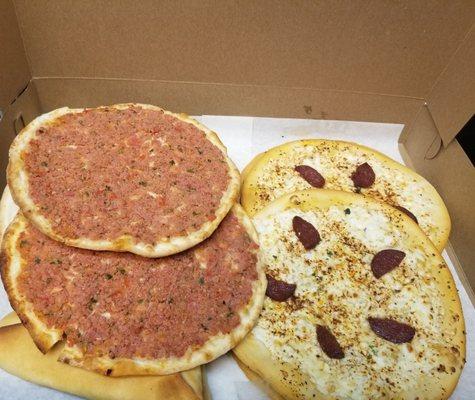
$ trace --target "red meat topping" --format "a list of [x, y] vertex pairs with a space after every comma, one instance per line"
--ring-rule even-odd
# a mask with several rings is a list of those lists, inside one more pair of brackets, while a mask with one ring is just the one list
[[189, 347], [195, 348], [204, 344], [210, 337], [219, 333], [228, 333], [240, 323], [239, 311], [249, 302], [252, 294], [252, 284], [258, 278], [256, 269], [257, 247], [234, 215], [230, 213], [211, 237], [194, 248], [176, 255], [158, 259], [145, 258], [128, 253], [98, 252], [68, 247], [48, 238], [30, 225], [18, 238], [18, 248], [26, 263], [18, 279], [19, 288], [40, 318], [49, 326], [64, 330], [69, 344], [79, 346], [88, 355], [94, 356], [162, 358], [172, 356], [181, 357]]
[[229, 184], [230, 178], [226, 161], [220, 150], [207, 140], [205, 134], [195, 126], [159, 111], [133, 107], [125, 110], [107, 109], [93, 109], [60, 117], [51, 125], [38, 129], [37, 138], [30, 141], [30, 150], [23, 155], [29, 177], [30, 195], [43, 214], [52, 224], [54, 231], [65, 237], [76, 239], [81, 237], [113, 240], [125, 234], [131, 235], [146, 243], [155, 243], [158, 239], [181, 235], [197, 230], [207, 221], [215, 219], [215, 213]]

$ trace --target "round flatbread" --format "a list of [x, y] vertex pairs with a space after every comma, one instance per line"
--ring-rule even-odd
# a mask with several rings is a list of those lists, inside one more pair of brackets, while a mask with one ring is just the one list
[[258, 257], [257, 236], [251, 223], [240, 206], [236, 205], [211, 237], [199, 245], [179, 254], [158, 259], [140, 257], [129, 253], [99, 252], [70, 247], [50, 239], [39, 231], [20, 214], [8, 228], [2, 246], [2, 277], [10, 302], [40, 350], [46, 353], [57, 342], [65, 337], [65, 345], [59, 357], [62, 362], [112, 376], [158, 374], [168, 374], [189, 369], [208, 362], [223, 354], [236, 345], [254, 325], [261, 309], [265, 290], [265, 276]]
[[36, 118], [15, 139], [10, 149], [7, 177], [13, 197], [25, 216], [43, 233], [56, 240], [71, 246], [95, 250], [129, 251], [147, 257], [159, 257], [177, 253], [201, 242], [213, 232], [237, 199], [239, 188], [239, 174], [216, 134], [184, 114], [174, 114], [154, 106], [138, 104], [123, 104], [92, 109], [77, 109], [61, 108]]
[[268, 284], [263, 310], [255, 328], [234, 350], [239, 359], [268, 383], [281, 395], [288, 399], [385, 398], [412, 399], [447, 399], [455, 388], [465, 361], [465, 329], [461, 306], [451, 273], [437, 250], [411, 218], [390, 206], [367, 197], [340, 191], [313, 189], [282, 196], [255, 215], [253, 221], [259, 234], [262, 259], [267, 268]]
[[439, 251], [443, 250], [449, 237], [451, 225], [449, 214], [443, 201], [432, 185], [422, 177], [410, 169], [380, 153], [364, 146], [349, 142], [314, 139], [289, 142], [271, 149], [257, 156], [244, 171], [241, 202], [250, 216], [262, 209], [270, 202], [283, 195], [298, 190], [321, 188], [360, 193], [383, 201], [405, 212], [419, 223], [421, 228], [432, 241]]

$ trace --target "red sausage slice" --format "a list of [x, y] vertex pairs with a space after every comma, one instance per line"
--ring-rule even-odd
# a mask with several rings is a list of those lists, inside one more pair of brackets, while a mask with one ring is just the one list
[[316, 329], [317, 337], [318, 342], [324, 353], [329, 357], [333, 359], [340, 359], [344, 358], [344, 353], [340, 345], [335, 337], [329, 329], [325, 326], [317, 325]]
[[371, 328], [376, 335], [386, 340], [396, 344], [400, 344], [412, 341], [415, 334], [415, 329], [409, 325], [404, 323], [399, 322], [391, 319], [385, 318], [375, 318], [369, 317], [368, 320]]
[[395, 206], [395, 208], [404, 213], [407, 215], [418, 224], [418, 221], [415, 215], [407, 209], [405, 207], [399, 206]]
[[318, 188], [322, 188], [323, 187], [325, 183], [325, 179], [324, 178], [318, 171], [311, 167], [306, 165], [299, 165], [294, 168], [295, 171], [299, 173], [302, 178], [305, 179], [308, 183], [314, 187]]
[[293, 229], [297, 237], [307, 251], [316, 247], [316, 246], [321, 240], [319, 233], [313, 225], [302, 218], [298, 216], [295, 216], [292, 221]]
[[375, 174], [373, 170], [369, 164], [365, 162], [365, 163], [359, 165], [356, 169], [351, 176], [353, 182], [356, 187], [367, 188], [374, 184], [375, 180]]
[[274, 300], [279, 301], [284, 301], [291, 297], [294, 293], [296, 289], [296, 284], [290, 284], [280, 280], [278, 280], [267, 274], [266, 275], [268, 283], [266, 291], [266, 296]]
[[403, 251], [391, 249], [387, 249], [379, 252], [374, 256], [371, 262], [371, 268], [374, 275], [378, 279], [398, 266], [399, 266], [402, 261], [405, 257], [405, 253]]

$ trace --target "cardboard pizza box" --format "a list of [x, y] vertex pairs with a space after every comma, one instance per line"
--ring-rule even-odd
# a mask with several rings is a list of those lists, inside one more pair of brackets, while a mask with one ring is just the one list
[[[473, 0], [384, 2], [361, 0], [334, 2], [295, 1], [223, 2], [128, 0], [117, 2], [0, 0], [0, 170], [5, 170], [9, 144], [22, 127], [38, 115], [63, 105], [73, 107], [92, 106], [131, 101], [158, 104], [166, 108], [194, 114], [244, 115], [401, 123], [405, 126], [399, 140], [401, 153], [408, 164], [434, 184], [448, 205], [453, 225], [448, 251], [472, 300], [475, 287], [475, 213], [473, 209], [475, 194], [475, 169], [455, 136], [473, 115], [475, 108], [475, 4]], [[0, 185], [5, 185], [5, 175], [0, 174]]]

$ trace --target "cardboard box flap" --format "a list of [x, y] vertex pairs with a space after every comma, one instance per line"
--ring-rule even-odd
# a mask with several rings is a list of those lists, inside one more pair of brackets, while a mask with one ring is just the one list
[[13, 3], [9, 0], [1, 0], [0, 5], [1, 9], [0, 14], [0, 36], [1, 50], [0, 73], [0, 108], [4, 113], [9, 105], [27, 85], [31, 77], [23, 44], [18, 26]]
[[475, 214], [472, 210], [475, 196], [475, 169], [462, 148], [456, 140], [452, 141], [447, 147], [441, 149], [437, 156], [430, 158], [426, 157], [426, 151], [436, 139], [440, 140], [434, 121], [427, 107], [422, 107], [413, 124], [401, 139], [401, 148], [403, 157], [408, 164], [432, 183], [443, 198], [449, 210], [452, 224], [450, 243], [448, 250], [455, 252], [458, 260], [453, 260], [461, 279], [475, 304], [475, 297], [473, 293], [475, 289], [475, 238], [473, 234], [475, 230]]
[[475, 111], [475, 23], [471, 30], [454, 55], [434, 86], [427, 100], [428, 106], [443, 142], [444, 146], [447, 146], [472, 116]]
[[114, 78], [211, 83], [249, 84], [339, 90], [425, 98], [473, 23], [475, 12], [475, 1], [428, 2], [424, 1], [382, 2], [378, 0], [363, 0], [332, 2], [290, 1], [226, 2], [216, 1], [198, 2], [193, 0], [157, 2], [153, 0], [109, 2], [81, 1], [15, 0], [19, 21], [34, 77], [77, 77]]

